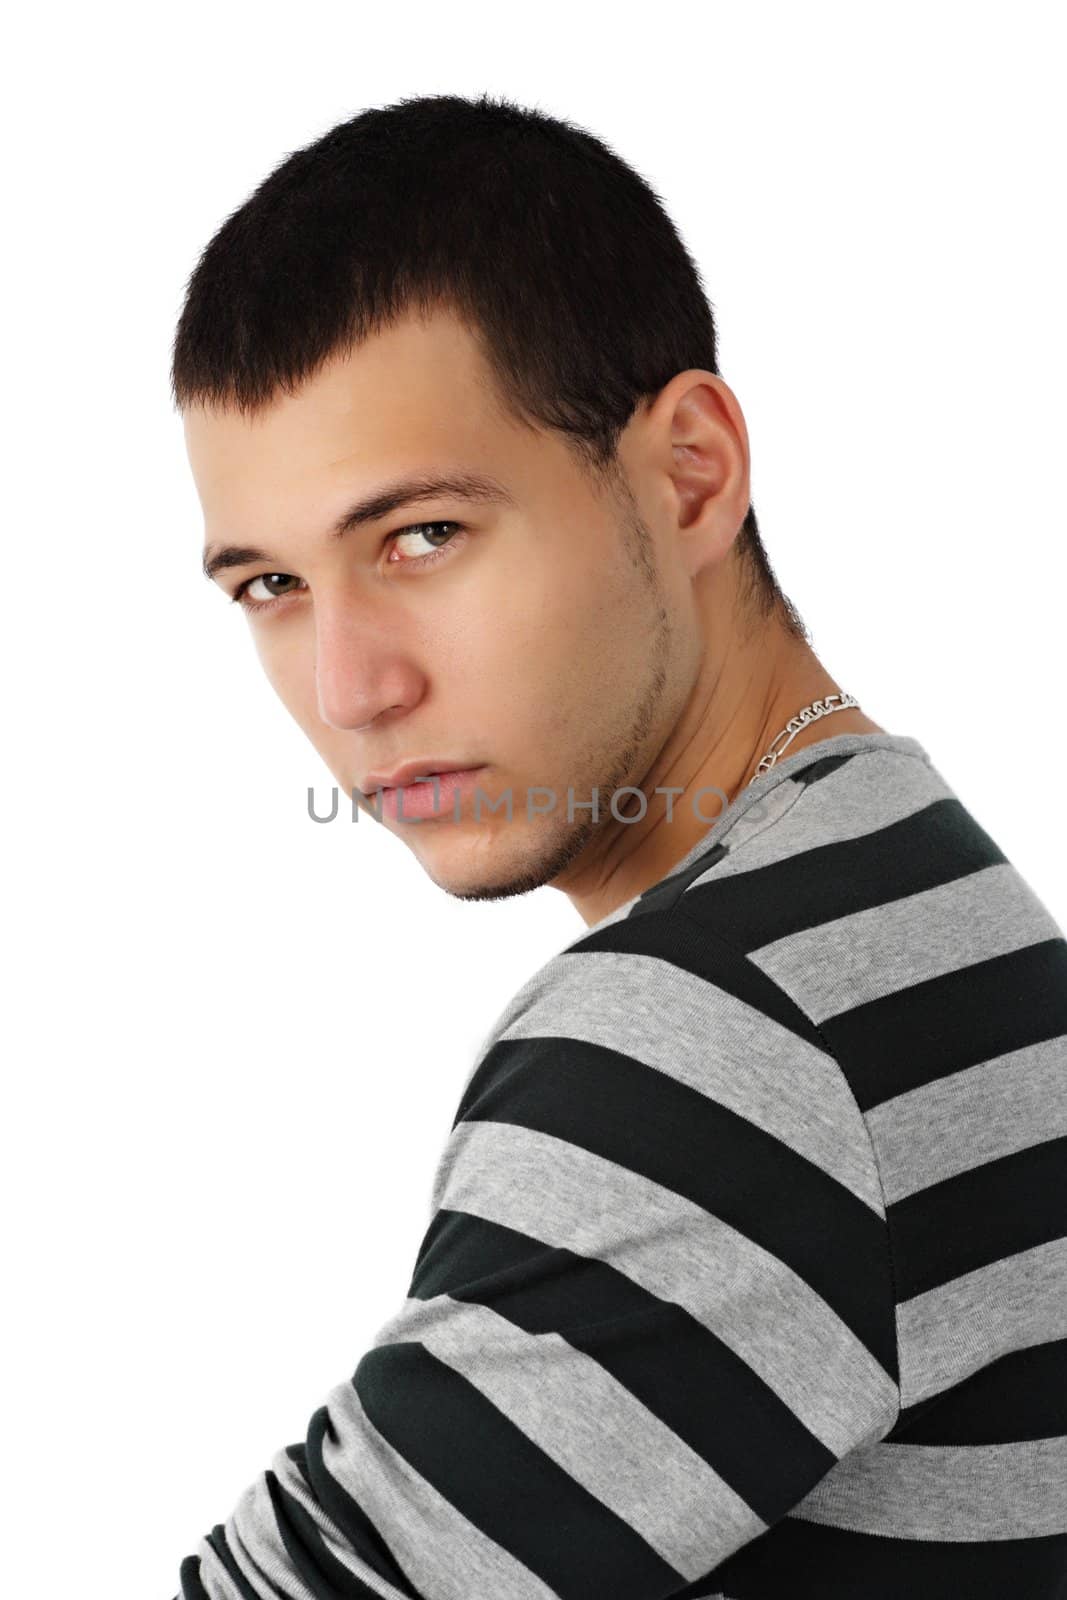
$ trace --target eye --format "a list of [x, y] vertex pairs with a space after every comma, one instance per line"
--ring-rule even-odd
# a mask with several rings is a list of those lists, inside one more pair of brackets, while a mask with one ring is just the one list
[[[434, 546], [431, 538], [439, 536], [439, 530], [450, 530], [463, 531], [462, 525], [452, 521], [430, 521], [410, 525], [390, 535], [391, 550], [387, 560], [389, 564], [424, 566], [432, 562], [447, 549], [448, 545], [456, 542], [456, 533], [447, 534], [447, 544]], [[408, 540], [429, 542], [432, 547], [427, 555], [416, 550], [411, 556], [397, 559], [395, 552]]]
[[[409, 567], [423, 568], [447, 556], [449, 549], [466, 530], [462, 524], [450, 520], [415, 523], [398, 530], [387, 537], [390, 547], [387, 564]], [[266, 573], [247, 579], [234, 592], [230, 599], [250, 612], [271, 609], [290, 595], [299, 592], [299, 588], [279, 587], [287, 585], [302, 585], [302, 580], [285, 573]], [[428, 553], [417, 553], [401, 558], [394, 554], [404, 541], [420, 541], [431, 544]], [[433, 538], [442, 536], [439, 530], [445, 530], [446, 543], [434, 546]], [[260, 594], [254, 592], [257, 585], [264, 586]]]
[[[280, 584], [298, 584], [300, 580], [291, 575], [280, 573], [270, 573], [259, 575], [244, 581], [233, 593], [231, 600], [250, 611], [269, 608], [279, 599], [284, 598], [291, 590], [280, 591], [273, 585]], [[252, 594], [255, 585], [264, 585], [267, 598], [261, 598]]]

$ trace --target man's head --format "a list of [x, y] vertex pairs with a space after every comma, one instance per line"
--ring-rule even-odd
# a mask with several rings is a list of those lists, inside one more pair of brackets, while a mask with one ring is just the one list
[[[346, 793], [412, 759], [471, 765], [490, 800], [512, 791], [513, 811], [475, 811], [472, 795], [427, 822], [386, 817], [441, 887], [466, 898], [492, 898], [559, 881], [603, 827], [608, 795], [645, 778], [692, 708], [712, 617], [743, 628], [770, 622], [799, 639], [803, 625], [772, 579], [748, 496], [747, 438], [737, 402], [716, 372], [714, 325], [694, 266], [650, 187], [597, 140], [567, 124], [502, 103], [445, 96], [363, 113], [287, 159], [219, 230], [194, 271], [176, 337], [171, 381], [204, 511], [208, 559], [230, 551], [212, 575], [232, 594], [242, 589], [255, 644], [269, 679]], [[410, 477], [465, 479], [429, 498], [349, 516], [354, 505]], [[527, 796], [540, 787], [556, 795], [555, 810], [528, 818]], [[602, 821], [580, 808], [598, 786]]]

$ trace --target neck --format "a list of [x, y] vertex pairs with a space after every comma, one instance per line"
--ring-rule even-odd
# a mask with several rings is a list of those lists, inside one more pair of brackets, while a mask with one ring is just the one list
[[[629, 823], [610, 822], [570, 873], [556, 880], [589, 927], [660, 880], [684, 857], [754, 776], [758, 764], [787, 723], [812, 701], [845, 691], [804, 640], [795, 639], [776, 619], [754, 629], [745, 639], [732, 638], [720, 656], [709, 646], [705, 651], [694, 687], [672, 733], [645, 775], [628, 780], [643, 791], [648, 805], [642, 820]], [[803, 727], [790, 742], [785, 757], [838, 734], [884, 731], [858, 707], [832, 712]]]

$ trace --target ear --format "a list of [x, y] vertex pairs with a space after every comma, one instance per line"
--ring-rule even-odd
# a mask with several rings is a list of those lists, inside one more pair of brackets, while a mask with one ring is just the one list
[[657, 398], [648, 419], [658, 453], [659, 467], [672, 498], [672, 513], [687, 569], [692, 575], [707, 565], [725, 561], [745, 519], [749, 503], [749, 453], [747, 429], [738, 401], [721, 377], [705, 369], [689, 369], [676, 375]]

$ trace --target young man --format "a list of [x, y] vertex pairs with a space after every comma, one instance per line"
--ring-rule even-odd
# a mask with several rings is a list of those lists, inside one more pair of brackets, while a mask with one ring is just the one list
[[601, 143], [573, 127], [501, 102], [440, 97], [365, 113], [288, 158], [219, 230], [191, 277], [171, 374], [206, 524], [205, 570], [243, 607], [268, 679], [334, 774], [452, 896], [487, 900], [550, 885], [569, 895], [587, 929], [530, 978], [497, 1020], [472, 1066], [440, 1164], [407, 1298], [354, 1369], [179, 1569], [182, 1598], [383, 1596], [454, 1600], [664, 1600], [670, 1596], [1054, 1596], [1067, 1581], [1067, 943], [1050, 913], [948, 787], [917, 740], [882, 730], [822, 666], [766, 561], [751, 506], [745, 419], [716, 366], [714, 325], [694, 267], [651, 189]]

